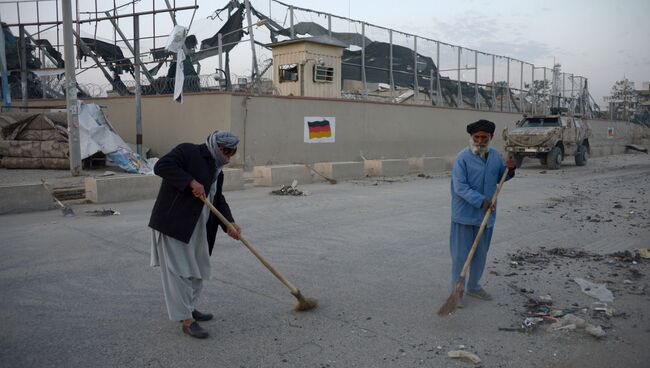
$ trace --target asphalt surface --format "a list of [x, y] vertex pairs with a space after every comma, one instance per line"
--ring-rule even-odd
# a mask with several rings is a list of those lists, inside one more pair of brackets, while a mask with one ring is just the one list
[[[534, 162], [527, 162], [503, 189], [483, 287], [494, 295], [494, 301], [464, 300], [465, 308], [443, 319], [435, 313], [449, 294], [450, 263], [448, 246], [450, 209], [449, 176], [423, 178], [415, 176], [340, 182], [336, 185], [316, 184], [298, 187], [309, 192], [305, 197], [272, 196], [268, 187], [225, 193], [239, 225], [258, 250], [308, 297], [318, 298], [321, 306], [309, 312], [293, 312], [294, 298], [241, 244], [219, 233], [212, 260], [213, 278], [206, 282], [198, 309], [215, 314], [215, 320], [201, 324], [212, 333], [205, 341], [184, 336], [179, 323], [167, 320], [158, 268], [149, 268], [150, 230], [146, 227], [153, 200], [119, 203], [108, 206], [75, 205], [76, 218], [62, 218], [60, 210], [0, 216], [0, 367], [464, 367], [472, 364], [448, 358], [447, 351], [462, 349], [478, 354], [484, 367], [647, 367], [650, 356], [649, 296], [642, 289], [650, 274], [649, 263], [618, 264], [577, 259], [558, 259], [546, 266], [513, 268], [509, 254], [523, 250], [538, 251], [544, 247], [576, 248], [599, 254], [650, 247], [650, 216], [647, 193], [650, 189], [650, 156], [640, 154], [594, 158], [583, 168], [569, 163], [559, 171], [548, 171]], [[551, 294], [558, 305], [587, 307], [595, 300], [583, 294], [570, 277], [583, 277], [608, 284], [615, 294], [614, 307], [623, 314], [606, 322], [607, 337], [599, 340], [578, 331], [551, 331], [541, 328], [528, 334], [498, 329], [521, 324], [524, 298], [507, 285], [512, 282], [532, 295]], [[641, 276], [631, 281], [641, 293], [628, 293], [622, 276], [614, 276], [611, 266], [629, 273], [633, 267]], [[109, 207], [120, 211], [119, 216], [95, 217], [84, 212]]]

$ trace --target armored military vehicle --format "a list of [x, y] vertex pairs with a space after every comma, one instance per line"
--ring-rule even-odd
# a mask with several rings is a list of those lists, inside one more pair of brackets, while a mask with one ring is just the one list
[[550, 169], [559, 169], [563, 160], [573, 156], [578, 167], [586, 165], [590, 149], [591, 127], [580, 115], [570, 115], [556, 110], [550, 115], [542, 115], [528, 116], [524, 115], [523, 119], [516, 123], [516, 127], [509, 129], [504, 129], [503, 136], [506, 151], [512, 153], [517, 161], [517, 166], [520, 167], [525, 157], [538, 158], [542, 165], [546, 165]]

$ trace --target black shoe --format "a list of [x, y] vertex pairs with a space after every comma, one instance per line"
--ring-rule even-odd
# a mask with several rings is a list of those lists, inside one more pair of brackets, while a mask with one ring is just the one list
[[192, 317], [197, 321], [208, 321], [212, 319], [213, 318], [213, 314], [209, 313], [202, 313], [196, 310], [195, 309], [192, 313]]
[[209, 333], [205, 330], [196, 322], [192, 322], [189, 326], [187, 326], [183, 324], [182, 329], [182, 331], [186, 334], [196, 338], [203, 339], [208, 337]]

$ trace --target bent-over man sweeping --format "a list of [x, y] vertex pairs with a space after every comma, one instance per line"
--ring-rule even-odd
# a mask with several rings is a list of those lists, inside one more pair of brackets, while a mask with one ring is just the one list
[[[209, 257], [212, 251], [219, 224], [233, 239], [239, 239], [240, 229], [235, 223], [228, 205], [222, 193], [224, 177], [222, 170], [236, 152], [239, 139], [234, 134], [224, 131], [215, 131], [209, 135], [206, 142], [202, 144], [184, 143], [177, 146], [155, 163], [154, 172], [163, 179], [151, 216], [149, 225], [152, 229], [151, 266], [160, 266], [164, 296], [170, 320], [182, 322], [182, 332], [196, 338], [207, 338], [209, 333], [196, 322], [213, 319], [213, 314], [200, 312], [195, 308], [202, 289], [203, 280], [210, 279], [211, 271]], [[230, 230], [215, 217], [201, 199], [204, 196], [235, 226]]]
[[[510, 168], [506, 181], [514, 176], [516, 161], [509, 155], [505, 165], [498, 151], [490, 146], [495, 129], [495, 124], [487, 120], [480, 120], [466, 126], [466, 130], [470, 135], [469, 146], [459, 152], [453, 164], [451, 186], [451, 214], [450, 247], [452, 262], [452, 289], [456, 283], [477, 235], [486, 212], [492, 206], [491, 199], [506, 168]], [[466, 287], [462, 285], [466, 295], [485, 300], [491, 300], [490, 294], [483, 289], [479, 283], [485, 266], [496, 216], [496, 204], [486, 226], [470, 264]]]

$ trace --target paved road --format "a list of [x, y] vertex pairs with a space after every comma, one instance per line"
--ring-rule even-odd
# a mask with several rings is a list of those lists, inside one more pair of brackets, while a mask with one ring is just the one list
[[[213, 278], [206, 283], [199, 309], [215, 313], [216, 319], [204, 324], [212, 336], [202, 341], [183, 336], [178, 323], [167, 321], [158, 269], [149, 267], [150, 231], [146, 228], [152, 200], [113, 204], [120, 216], [93, 217], [83, 213], [101, 206], [76, 206], [77, 218], [62, 218], [59, 211], [0, 216], [0, 367], [461, 367], [469, 364], [449, 359], [445, 354], [460, 347], [478, 354], [486, 367], [645, 367], [650, 356], [647, 344], [650, 335], [648, 295], [631, 295], [612, 281], [616, 296], [615, 307], [627, 315], [611, 320], [607, 338], [599, 341], [576, 331], [552, 332], [539, 330], [529, 335], [497, 329], [520, 324], [522, 297], [507, 286], [508, 281], [553, 296], [557, 304], [588, 306], [592, 301], [567, 276], [601, 277], [603, 266], [573, 263], [580, 260], [556, 262], [553, 269], [517, 270], [517, 276], [505, 277], [511, 271], [507, 254], [521, 250], [537, 250], [541, 247], [574, 247], [602, 254], [650, 246], [649, 209], [650, 163], [647, 155], [624, 155], [593, 159], [586, 168], [568, 165], [561, 171], [547, 171], [533, 162], [527, 163], [503, 190], [484, 285], [496, 298], [490, 302], [467, 300], [464, 310], [443, 319], [434, 314], [449, 293], [448, 233], [450, 212], [449, 177], [376, 179], [304, 186], [308, 197], [271, 197], [268, 187], [226, 193], [233, 211], [248, 238], [282, 272], [307, 295], [320, 299], [320, 308], [301, 314], [292, 311], [293, 297], [242, 245], [220, 234], [212, 260]], [[648, 262], [634, 266], [650, 277]]]

